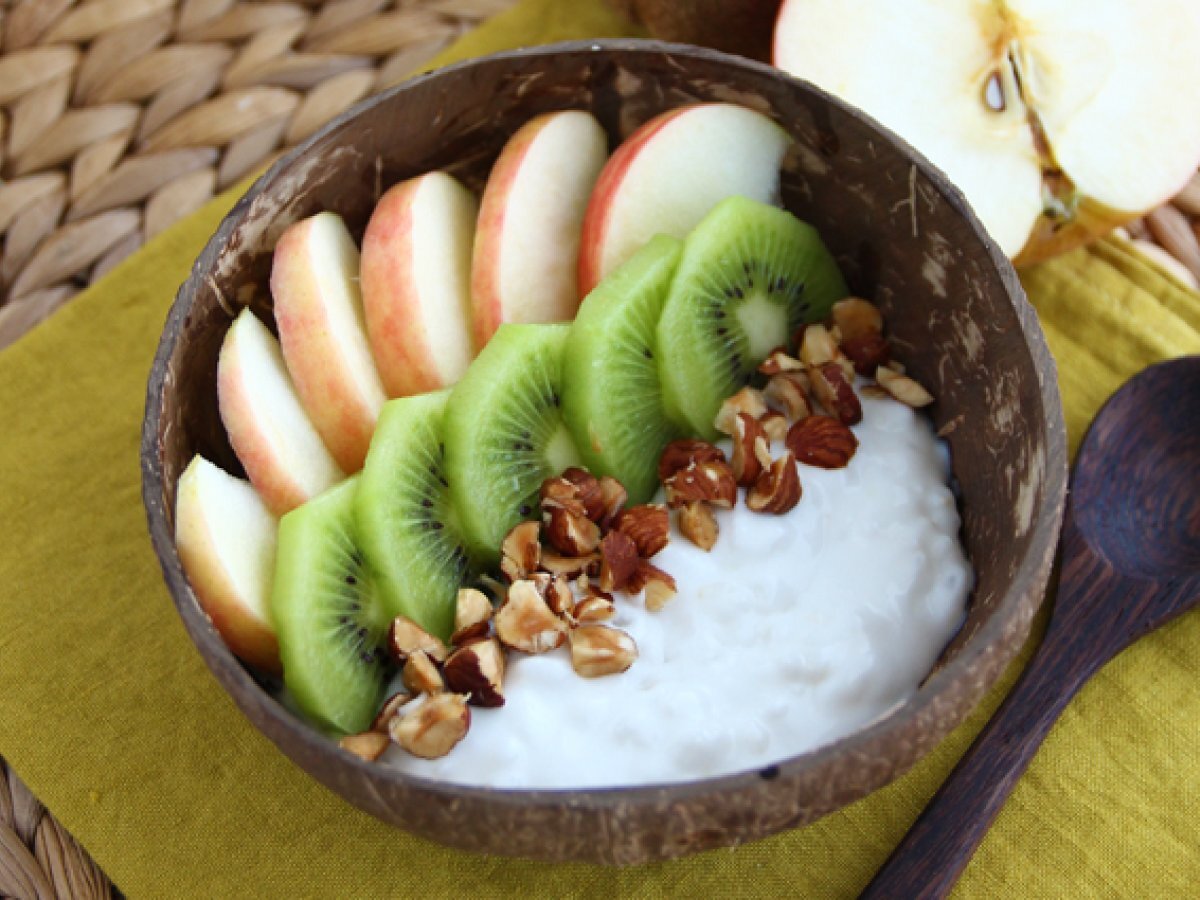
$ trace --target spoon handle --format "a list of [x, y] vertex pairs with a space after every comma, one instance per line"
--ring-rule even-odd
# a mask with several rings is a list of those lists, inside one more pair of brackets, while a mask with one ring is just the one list
[[1016, 685], [859, 898], [940, 898], [947, 895], [1011, 791], [1060, 713], [1097, 665], [1061, 652], [1066, 649], [1048, 636]]

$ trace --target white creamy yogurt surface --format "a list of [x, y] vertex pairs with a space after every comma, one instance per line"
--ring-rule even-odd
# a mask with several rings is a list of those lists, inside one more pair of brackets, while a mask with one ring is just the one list
[[854, 428], [861, 445], [848, 467], [832, 471], [800, 466], [803, 499], [784, 517], [754, 513], [744, 506], [744, 491], [735, 510], [717, 512], [721, 536], [708, 554], [674, 531], [669, 545], [653, 561], [677, 579], [679, 594], [659, 613], [647, 612], [640, 599], [618, 595], [615, 625], [633, 635], [640, 653], [632, 668], [620, 675], [585, 680], [573, 672], [567, 647], [539, 656], [509, 653], [502, 709], [472, 709], [471, 731], [446, 758], [420, 760], [393, 746], [386, 760], [416, 775], [444, 781], [496, 787], [557, 788], [630, 785], [691, 780], [765, 766], [855, 732], [912, 694], [961, 624], [973, 576], [958, 539], [959, 522], [943, 452], [926, 419], [897, 402], [863, 397], [864, 422]]

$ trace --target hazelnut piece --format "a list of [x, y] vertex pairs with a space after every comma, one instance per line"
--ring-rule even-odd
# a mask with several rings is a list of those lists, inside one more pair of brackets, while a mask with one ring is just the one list
[[802, 490], [794, 455], [789, 450], [773, 462], [770, 468], [762, 473], [747, 495], [747, 506], [757, 512], [776, 514], [786, 513], [796, 506], [801, 498]]
[[598, 551], [575, 557], [563, 555], [552, 549], [543, 549], [540, 566], [542, 570], [554, 575], [562, 575], [570, 578], [586, 573], [594, 573], [599, 571], [600, 557]]
[[711, 509], [704, 502], [694, 502], [686, 505], [680, 509], [678, 522], [680, 530], [687, 539], [705, 551], [709, 551], [714, 546], [719, 533], [718, 523]]
[[622, 531], [614, 530], [605, 535], [601, 543], [601, 568], [599, 578], [599, 587], [606, 592], [623, 589], [624, 585], [636, 570], [639, 558], [637, 547], [632, 538]]
[[847, 297], [833, 304], [830, 312], [834, 324], [838, 327], [844, 340], [871, 335], [881, 335], [883, 330], [883, 318], [878, 308], [873, 304], [863, 299], [855, 297]]
[[493, 616], [493, 608], [488, 596], [476, 588], [463, 588], [457, 592], [454, 626], [456, 632], [474, 625], [488, 622]]
[[547, 542], [558, 551], [568, 556], [581, 556], [594, 551], [598, 545], [601, 536], [599, 526], [584, 515], [574, 513], [567, 509], [559, 507], [551, 507], [545, 511]]
[[597, 521], [603, 529], [609, 527], [614, 519], [624, 506], [628, 498], [627, 490], [618, 480], [610, 476], [603, 476], [599, 483], [601, 493], [603, 512]]
[[810, 384], [807, 374], [791, 372], [784, 372], [771, 377], [764, 391], [764, 395], [768, 401], [781, 410], [788, 420], [794, 421], [812, 414], [812, 409], [808, 394]]
[[710, 460], [726, 462], [726, 455], [720, 448], [706, 441], [695, 439], [680, 439], [671, 442], [663, 449], [658, 466], [659, 481], [664, 482], [677, 472], [694, 464]]
[[838, 363], [828, 362], [809, 370], [810, 377], [816, 398], [827, 411], [845, 425], [855, 424], [863, 419], [861, 405], [848, 376]]
[[668, 504], [672, 509], [697, 500], [706, 501], [723, 508], [732, 508], [736, 502], [737, 492], [737, 482], [728, 463], [716, 460], [710, 460], [697, 463], [676, 472], [663, 483]]
[[428, 697], [421, 702], [412, 704], [390, 723], [389, 730], [392, 739], [409, 753], [422, 758], [432, 759], [446, 756], [466, 734], [470, 725], [470, 712], [464, 696], [451, 693], [443, 693]]
[[543, 653], [562, 644], [567, 626], [550, 608], [532, 580], [519, 580], [512, 585], [505, 601], [496, 613], [494, 621], [497, 636], [505, 645], [530, 654]]
[[798, 371], [803, 369], [803, 363], [788, 354], [785, 348], [779, 347], [772, 351], [758, 367], [758, 372], [770, 376], [783, 372], [792, 371]]
[[624, 631], [604, 625], [581, 625], [570, 633], [571, 662], [574, 669], [582, 677], [597, 677], [621, 673], [627, 670], [637, 658], [637, 646], [632, 637]]
[[623, 510], [618, 516], [614, 524], [617, 530], [625, 533], [634, 541], [639, 556], [646, 558], [652, 557], [663, 549], [669, 541], [669, 518], [666, 506], [659, 504], [643, 504]]
[[423, 651], [436, 661], [441, 662], [446, 658], [447, 648], [441, 640], [428, 632], [410, 618], [400, 615], [393, 620], [389, 627], [387, 644], [391, 658], [397, 666], [403, 666], [411, 654], [417, 651]]
[[829, 416], [812, 416], [794, 424], [788, 432], [786, 446], [798, 461], [811, 466], [829, 469], [841, 468], [847, 465], [857, 449], [858, 441], [851, 429]]
[[759, 458], [765, 453], [769, 460], [769, 442], [764, 429], [758, 420], [740, 412], [736, 417], [733, 438], [733, 450], [730, 464], [733, 475], [738, 485], [743, 486], [753, 485], [764, 468]]
[[733, 435], [737, 415], [741, 413], [747, 414], [756, 419], [766, 413], [767, 407], [762, 392], [752, 387], [744, 387], [723, 402], [714, 420], [714, 427], [723, 434]]
[[377, 731], [369, 731], [358, 734], [347, 735], [340, 739], [339, 743], [340, 747], [367, 761], [376, 761], [388, 747], [390, 742], [388, 735]]
[[413, 699], [413, 695], [406, 691], [399, 691], [388, 697], [384, 702], [372, 723], [372, 730], [386, 734], [389, 723], [403, 706]]
[[522, 521], [512, 528], [503, 540], [501, 546], [501, 559], [500, 568], [510, 581], [516, 581], [527, 576], [537, 570], [541, 557], [540, 538], [540, 524], [536, 521]]
[[575, 606], [571, 614], [573, 619], [580, 624], [594, 624], [610, 620], [616, 614], [615, 605], [612, 599], [598, 594], [592, 594], [581, 599]]
[[415, 694], [433, 694], [441, 692], [446, 687], [442, 675], [433, 659], [424, 650], [416, 650], [410, 654], [402, 669], [402, 677], [404, 685]]
[[912, 378], [894, 371], [888, 367], [881, 366], [876, 370], [875, 377], [880, 386], [894, 398], [911, 407], [918, 408], [931, 404], [934, 400], [933, 396], [921, 385]]
[[789, 425], [787, 417], [778, 411], [768, 410], [767, 414], [758, 421], [770, 442], [784, 442]]
[[453, 652], [446, 661], [443, 672], [447, 688], [454, 692], [467, 695], [468, 702], [479, 707], [498, 707], [504, 704], [502, 684], [506, 664], [503, 650], [497, 638], [490, 638], [466, 645]]

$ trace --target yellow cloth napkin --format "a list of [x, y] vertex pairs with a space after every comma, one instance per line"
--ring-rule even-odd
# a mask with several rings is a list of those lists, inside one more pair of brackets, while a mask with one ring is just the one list
[[[816, 824], [736, 849], [625, 870], [483, 858], [445, 849], [381, 824], [349, 806], [295, 768], [248, 724], [206, 670], [175, 615], [145, 533], [140, 494], [138, 443], [146, 377], [168, 305], [198, 252], [234, 198], [225, 196], [165, 234], [0, 357], [0, 623], [0, 752], [128, 895], [180, 897], [572, 896], [854, 896], [894, 845], [997, 702], [998, 689], [961, 729], [903, 780]], [[1200, 615], [1192, 614], [1140, 643], [1101, 672], [1066, 711], [967, 870], [956, 894], [961, 897], [1191, 896], [1200, 878], [1199, 808]], [[1027, 282], [1059, 362], [1071, 439], [1076, 442], [1100, 403], [1122, 380], [1158, 358], [1200, 351], [1200, 296], [1185, 290], [1115, 242], [1106, 242], [1028, 272]], [[600, 0], [528, 0], [457, 45], [455, 57], [550, 40], [623, 33]]]

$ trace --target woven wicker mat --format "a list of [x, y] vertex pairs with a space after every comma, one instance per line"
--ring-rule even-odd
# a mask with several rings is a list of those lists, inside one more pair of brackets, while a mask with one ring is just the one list
[[[465, 31], [515, 0], [302, 0], [298, 2], [240, 2], [223, 0], [0, 0], [0, 348], [17, 338], [154, 235], [290, 147], [358, 101], [401, 80]], [[110, 897], [114, 891], [102, 872], [0, 760], [0, 895], [20, 897]], [[1175, 201], [1126, 227], [1152, 253], [1165, 251], [1200, 279], [1200, 174]]]

